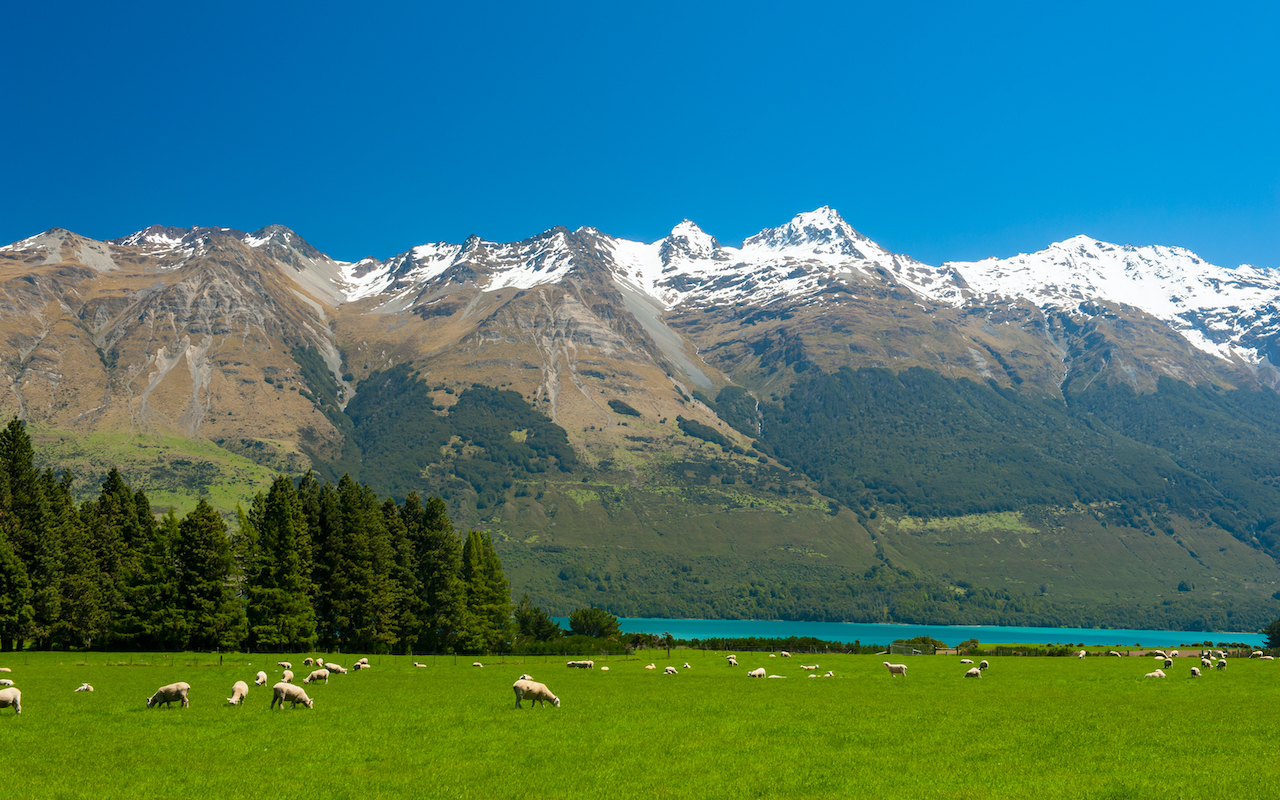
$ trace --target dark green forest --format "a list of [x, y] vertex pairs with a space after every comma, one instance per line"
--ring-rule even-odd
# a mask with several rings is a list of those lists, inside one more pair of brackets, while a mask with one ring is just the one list
[[76, 506], [72, 498], [73, 475], [36, 470], [26, 427], [15, 418], [0, 434], [0, 649], [90, 648], [120, 650], [192, 650], [241, 649], [294, 652], [314, 648], [352, 652], [430, 652], [510, 650], [518, 633], [512, 623], [509, 585], [488, 533], [469, 531], [463, 538], [455, 531], [440, 498], [421, 499], [411, 491], [402, 502], [380, 499], [371, 489], [345, 476], [336, 483], [322, 483], [310, 472], [296, 481], [281, 475], [242, 512], [233, 531], [204, 499], [187, 516], [155, 516], [144, 492], [132, 490], [113, 468], [95, 498]]

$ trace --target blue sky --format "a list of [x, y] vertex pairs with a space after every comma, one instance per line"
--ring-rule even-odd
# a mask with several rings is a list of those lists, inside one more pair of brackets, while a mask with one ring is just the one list
[[1280, 267], [1280, 61], [1274, 56], [1280, 4], [1245, 2], [1222, 8], [1190, 3], [509, 3], [73, 3], [11, 3], [0, 16], [7, 31], [0, 89], [7, 117], [0, 129], [0, 240], [10, 242], [58, 225], [97, 239], [122, 236], [148, 225], [289, 226], [335, 258], [387, 257], [424, 241], [526, 238], [554, 225], [592, 225], [617, 236], [653, 242], [686, 217], [729, 244], [827, 203], [876, 242], [930, 263], [1033, 251], [1078, 233], [1118, 243], [1181, 245], [1218, 264]]

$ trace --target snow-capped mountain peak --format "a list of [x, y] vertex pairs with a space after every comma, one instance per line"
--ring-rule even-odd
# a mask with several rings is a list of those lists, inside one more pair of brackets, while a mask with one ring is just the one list
[[744, 241], [743, 249], [762, 248], [777, 251], [796, 251], [809, 255], [834, 255], [857, 258], [866, 258], [886, 252], [856, 231], [831, 207], [823, 206], [817, 210], [798, 214], [786, 224], [777, 228], [764, 230]]

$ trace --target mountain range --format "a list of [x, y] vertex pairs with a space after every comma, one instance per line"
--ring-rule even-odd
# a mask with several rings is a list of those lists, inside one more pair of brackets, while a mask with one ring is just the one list
[[932, 266], [884, 249], [824, 206], [728, 247], [687, 219], [656, 243], [620, 240], [593, 228], [554, 228], [521, 242], [428, 243], [384, 259], [334, 260], [288, 229], [150, 228], [106, 242], [55, 229], [0, 248], [0, 333], [4, 338], [4, 411], [27, 421], [47, 467], [72, 470], [85, 497], [111, 464], [161, 507], [189, 504], [201, 493], [229, 514], [278, 472], [356, 476], [381, 494], [433, 493], [445, 498], [457, 524], [491, 529], [516, 591], [557, 612], [590, 602], [627, 615], [1164, 626], [1233, 631], [1267, 622], [1280, 612], [1280, 468], [1278, 276], [1270, 269], [1218, 267], [1178, 247], [1113, 245], [1079, 235], [1032, 254]]

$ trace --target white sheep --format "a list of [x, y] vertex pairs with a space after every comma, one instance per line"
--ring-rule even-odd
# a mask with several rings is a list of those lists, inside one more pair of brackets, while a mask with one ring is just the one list
[[363, 669], [366, 670], [372, 667], [366, 662], [356, 662], [351, 669], [354, 671], [359, 671]]
[[1163, 667], [1167, 669], [1172, 667], [1173, 663], [1172, 659], [1166, 658], [1163, 663]]
[[590, 669], [594, 668], [594, 660], [578, 660], [576, 661], [570, 661], [566, 663], [566, 666], [571, 668]]
[[904, 664], [892, 664], [888, 662], [883, 662], [884, 666], [888, 669], [891, 677], [894, 675], [901, 675], [905, 677], [907, 670], [907, 666]]
[[666, 666], [664, 670], [664, 674], [670, 675], [678, 674], [678, 670], [672, 666]]
[[312, 667], [315, 666], [315, 659], [310, 657], [306, 657], [302, 662], [304, 666]]
[[[341, 666], [332, 662], [327, 662], [324, 668], [332, 674], [347, 674], [348, 670]], [[484, 666], [478, 662], [472, 665], [474, 666]]]
[[1166, 674], [1160, 669], [1156, 669], [1154, 672], [1148, 673], [1143, 677], [1150, 678], [1165, 678]]
[[273, 697], [270, 708], [275, 709], [277, 702], [282, 710], [285, 702], [289, 702], [292, 710], [299, 702], [309, 709], [313, 709], [313, 701], [306, 693], [302, 687], [290, 683], [280, 682], [273, 686]]
[[730, 657], [727, 662], [729, 666], [734, 667], [738, 666], [738, 663], [735, 657]]
[[1202, 657], [1200, 660], [1201, 666], [1207, 669], [1212, 667], [1212, 663], [1210, 659]]
[[1259, 658], [1263, 655], [1263, 651], [1257, 650], [1259, 651], [1251, 651], [1249, 658], [1251, 659], [1255, 658]]
[[683, 669], [692, 669], [691, 665], [687, 662], [686, 661], [683, 665]]
[[285, 670], [291, 670], [292, 666], [291, 662], [285, 661], [280, 661], [282, 662], [277, 662], [277, 666]]
[[985, 670], [990, 667], [988, 661], [984, 659], [979, 663], [978, 668], [981, 670]]
[[982, 678], [982, 671], [975, 667], [974, 667], [967, 670], [965, 674], [965, 678]]
[[533, 680], [533, 676], [527, 673], [523, 673], [517, 680]]
[[762, 667], [748, 672], [748, 677], [757, 678], [764, 678], [766, 675], [766, 669]]
[[611, 669], [607, 666], [602, 666], [600, 669], [603, 672], [608, 671]]
[[1263, 655], [1260, 660], [1274, 660], [1274, 657], [1269, 655]]
[[173, 700], [181, 700], [180, 705], [184, 708], [189, 707], [188, 695], [190, 688], [190, 684], [183, 682], [176, 682], [159, 688], [146, 702], [146, 707], [151, 708], [163, 704], [168, 707]]
[[770, 653], [768, 657], [771, 658], [776, 658], [777, 656], [776, 654]]
[[644, 669], [649, 670], [655, 670], [657, 665], [653, 663], [649, 663], [651, 664], [645, 666]]
[[473, 662], [471, 666], [474, 667], [479, 668], [483, 668], [484, 665], [480, 662]]
[[550, 691], [546, 685], [538, 682], [522, 679], [515, 682], [512, 687], [515, 695], [515, 708], [522, 708], [521, 700], [526, 698], [541, 705], [549, 702], [556, 707], [561, 707], [561, 700]]
[[972, 664], [974, 663], [972, 659], [965, 658], [960, 660], [961, 665], [962, 664]]
[[417, 662], [413, 662], [413, 666], [416, 668], [423, 668], [427, 667], [427, 665], [422, 663]]
[[773, 674], [766, 677], [769, 679], [782, 679], [786, 678], [786, 676], [776, 675], [777, 674]]
[[809, 671], [815, 671], [819, 668], [819, 664], [809, 665], [803, 665], [799, 665], [802, 670]]
[[10, 679], [0, 679], [0, 687], [8, 687], [14, 685], [14, 681]]
[[12, 672], [11, 668], [5, 667], [0, 667], [0, 673], [10, 673]]
[[1219, 670], [1225, 669], [1227, 665], [1225, 658], [1220, 658], [1214, 667]]
[[791, 654], [787, 651], [783, 650], [784, 651], [780, 651], [780, 656], [786, 658], [790, 658]]
[[247, 695], [248, 689], [248, 685], [243, 681], [238, 681], [233, 684], [233, 691], [232, 695], [228, 700], [229, 705], [240, 706]]
[[255, 679], [255, 685], [266, 685], [268, 681], [267, 674], [263, 671], [259, 671]]
[[1082, 659], [1086, 657], [1086, 652], [1085, 650], [1081, 650], [1077, 652], [1077, 657]]
[[282, 677], [282, 682], [288, 683], [292, 683], [294, 675], [291, 669], [284, 669]]
[[1199, 668], [1195, 667], [1192, 667], [1191, 670], [1192, 677], [1197, 678], [1201, 676], [1201, 672]]
[[826, 678], [835, 677], [833, 671], [829, 670], [829, 671], [821, 677]]
[[315, 662], [315, 666], [322, 669], [325, 665], [323, 657], [316, 657]]
[[1176, 649], [1169, 651], [1169, 657], [1171, 658], [1178, 657], [1180, 652]]
[[302, 681], [307, 684], [322, 681], [327, 684], [330, 673], [328, 669], [321, 668], [313, 671]]
[[81, 686], [74, 690], [73, 689], [73, 693], [78, 692], [94, 692], [95, 690], [93, 686], [86, 682], [81, 684]]
[[369, 667], [370, 665], [368, 657], [361, 657], [356, 663], [365, 665], [365, 667]]
[[8, 688], [0, 689], [0, 709], [11, 706], [14, 708], [16, 715], [21, 713], [21, 693], [19, 689], [10, 687]]
[[1164, 659], [1168, 657], [1163, 650], [1151, 650], [1151, 655], [1160, 659]]

